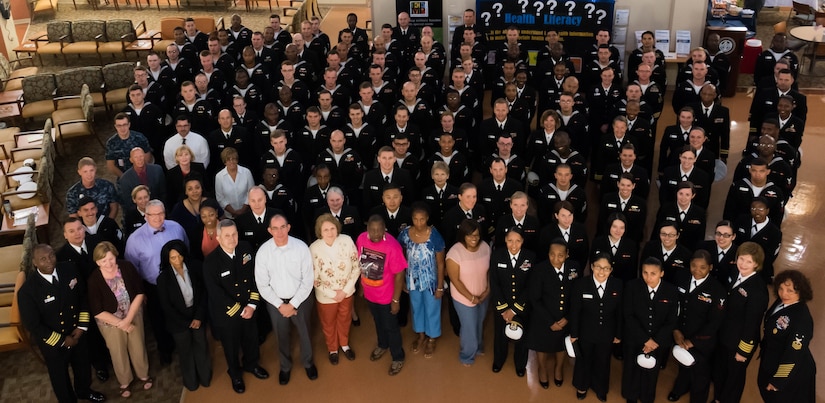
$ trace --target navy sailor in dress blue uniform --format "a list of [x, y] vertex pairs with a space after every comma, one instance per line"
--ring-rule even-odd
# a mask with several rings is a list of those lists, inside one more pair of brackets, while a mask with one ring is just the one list
[[[505, 328], [511, 324], [525, 325], [527, 317], [530, 272], [535, 261], [535, 255], [532, 251], [522, 248], [523, 242], [521, 231], [518, 227], [513, 227], [507, 233], [505, 240], [506, 248], [500, 248], [492, 252], [490, 266], [490, 284], [492, 298], [495, 304], [494, 323], [494, 357], [492, 371], [498, 373], [506, 360], [508, 353], [510, 340], [505, 334]], [[528, 352], [526, 342], [522, 339], [515, 341], [514, 358], [516, 373], [519, 377], [525, 376]]]
[[761, 270], [765, 255], [762, 247], [753, 242], [745, 242], [737, 248], [737, 265], [739, 274], [729, 290], [724, 303], [725, 319], [721, 327], [713, 368], [714, 400], [723, 403], [740, 401], [745, 385], [747, 368], [759, 342], [760, 320], [767, 307], [769, 298], [766, 285], [762, 277], [757, 272]]
[[[629, 401], [653, 402], [655, 398], [657, 382], [660, 369], [667, 360], [673, 340], [672, 333], [677, 323], [678, 294], [676, 287], [663, 280], [664, 272], [661, 260], [652, 257], [645, 260], [642, 265], [642, 279], [636, 279], [627, 283], [623, 302], [624, 320], [624, 358], [622, 388], [622, 395]], [[654, 365], [648, 369], [641, 367], [637, 362], [637, 356], [641, 353], [656, 359]]]
[[716, 278], [710, 274], [714, 259], [708, 251], [700, 249], [693, 253], [690, 263], [690, 273], [677, 273], [675, 284], [680, 294], [679, 307], [679, 317], [677, 327], [673, 332], [674, 342], [689, 352], [695, 360], [692, 366], [679, 365], [678, 375], [668, 396], [668, 401], [678, 401], [681, 395], [690, 392], [690, 403], [707, 403], [709, 391], [711, 370], [710, 366], [712, 354], [715, 349], [718, 330], [724, 317], [723, 312], [722, 301], [726, 296], [726, 291]]
[[530, 320], [526, 332], [526, 345], [537, 353], [539, 383], [545, 389], [549, 388], [549, 357], [554, 356], [553, 376], [555, 385], [560, 387], [563, 382], [563, 372], [565, 357], [564, 339], [569, 332], [568, 319], [570, 292], [574, 281], [578, 278], [582, 271], [574, 259], [569, 259], [567, 244], [563, 238], [554, 238], [549, 246], [548, 260], [541, 263], [532, 270], [529, 287], [529, 301], [531, 309]]
[[586, 277], [575, 283], [570, 297], [569, 326], [571, 340], [578, 348], [573, 377], [573, 384], [577, 390], [577, 400], [583, 400], [586, 396], [588, 389], [592, 389], [600, 401], [605, 402], [609, 386], [611, 353], [614, 345], [620, 343], [623, 315], [622, 307], [623, 287], [624, 283], [621, 278], [611, 276], [612, 271], [611, 260], [612, 256], [608, 253], [603, 252], [594, 255], [591, 266], [592, 276]]
[[[59, 402], [75, 402], [79, 399], [101, 402], [106, 400], [104, 395], [91, 389], [91, 367], [89, 359], [89, 347], [84, 334], [89, 329], [90, 317], [87, 306], [86, 279], [80, 276], [74, 264], [69, 262], [57, 263], [56, 255], [50, 246], [43, 244], [35, 246], [33, 253], [33, 263], [37, 271], [28, 274], [26, 281], [18, 292], [21, 319], [42, 352], [47, 367], [53, 390]], [[71, 364], [74, 377], [74, 389], [69, 377], [68, 368]]]
[[786, 270], [775, 276], [774, 287], [777, 299], [765, 314], [760, 363], [757, 382], [763, 400], [768, 403], [779, 402], [811, 403], [815, 401], [816, 371], [814, 359], [808, 346], [813, 335], [813, 321], [807, 303], [814, 297], [809, 279], [797, 270]]

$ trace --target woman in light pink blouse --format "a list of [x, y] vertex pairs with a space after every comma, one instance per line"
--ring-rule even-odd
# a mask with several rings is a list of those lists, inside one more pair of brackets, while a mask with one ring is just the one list
[[315, 225], [315, 233], [318, 239], [310, 245], [314, 271], [314, 284], [319, 316], [329, 353], [329, 360], [334, 365], [339, 364], [338, 349], [341, 348], [345, 357], [349, 360], [355, 360], [354, 351], [349, 347], [348, 340], [350, 328], [350, 313], [353, 306], [353, 298], [355, 287], [360, 275], [360, 268], [357, 250], [353, 241], [348, 235], [340, 234], [341, 224], [335, 217], [328, 213], [317, 217]]
[[482, 334], [484, 317], [486, 315], [490, 290], [487, 272], [489, 268], [491, 248], [480, 238], [480, 227], [477, 221], [466, 219], [459, 226], [456, 239], [459, 241], [450, 249], [446, 257], [447, 273], [451, 281], [450, 292], [461, 323], [460, 335], [460, 350], [459, 359], [464, 366], [469, 366], [473, 364], [476, 355], [483, 355], [483, 341]]

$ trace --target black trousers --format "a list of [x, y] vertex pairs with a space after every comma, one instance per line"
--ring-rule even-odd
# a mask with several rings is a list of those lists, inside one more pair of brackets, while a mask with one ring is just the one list
[[[509, 345], [511, 341], [504, 333], [506, 323], [499, 313], [494, 312], [494, 356], [493, 365], [497, 367], [502, 367], [506, 360], [509, 353]], [[529, 349], [525, 346], [524, 337], [522, 339], [514, 342], [514, 361], [516, 370], [525, 370], [527, 362]]]
[[[640, 367], [637, 363], [637, 356], [642, 350], [639, 344], [632, 342], [625, 342], [625, 347], [623, 365], [622, 388], [622, 395], [625, 399], [650, 403], [654, 402], [656, 393], [656, 389], [661, 363], [660, 354], [657, 354], [657, 364], [651, 369], [647, 369]], [[653, 353], [659, 352], [658, 349]]]
[[90, 347], [88, 348], [91, 365], [97, 370], [108, 370], [111, 366], [111, 356], [103, 338], [98, 328], [95, 320], [91, 320], [89, 324], [88, 330], [82, 338], [86, 338]]
[[609, 388], [610, 367], [613, 342], [599, 343], [584, 341], [580, 339], [577, 342], [580, 350], [576, 358], [573, 376], [573, 384], [576, 389], [586, 391], [591, 388], [598, 396], [606, 396]]
[[157, 344], [159, 352], [162, 358], [170, 357], [175, 347], [174, 339], [166, 327], [165, 318], [160, 304], [157, 290], [157, 286], [148, 282], [144, 281], [143, 284], [145, 296], [147, 304], [147, 310], [149, 319]]
[[[89, 346], [84, 334], [80, 339], [77, 345], [70, 349], [65, 347], [52, 347], [42, 343], [38, 343], [46, 364], [53, 390], [59, 402], [77, 402], [77, 396], [89, 395], [91, 382], [91, 366], [89, 360]], [[74, 376], [74, 382], [70, 378], [68, 370], [70, 365]]]
[[184, 386], [189, 390], [193, 390], [197, 389], [199, 385], [210, 386], [212, 375], [212, 364], [206, 336], [205, 326], [203, 326], [199, 329], [189, 329], [183, 332], [175, 333], [172, 335], [178, 348], [180, 368]]
[[410, 297], [408, 292], [402, 292], [399, 298], [399, 311], [396, 315], [397, 320], [400, 327], [404, 327], [407, 325], [409, 316], [410, 308]]
[[376, 330], [378, 347], [390, 350], [393, 361], [404, 361], [405, 357], [400, 329], [396, 315], [391, 314], [391, 304], [378, 304], [367, 300], [370, 311], [374, 319]]
[[[244, 370], [250, 371], [259, 365], [260, 352], [258, 343], [257, 322], [255, 318], [247, 319], [243, 319], [239, 317], [230, 324], [226, 326], [213, 326], [215, 332], [219, 334], [223, 348], [228, 368], [228, 373], [232, 379], [240, 379]], [[243, 359], [239, 358], [242, 351]]]
[[697, 351], [695, 348], [690, 351], [696, 360], [693, 366], [688, 367], [678, 364], [679, 370], [671, 392], [680, 396], [690, 392], [690, 403], [707, 403], [711, 378], [711, 368], [709, 359], [712, 355]]
[[722, 403], [731, 402], [740, 402], [746, 382], [747, 368], [752, 357], [748, 357], [745, 362], [740, 362], [736, 361], [735, 356], [736, 352], [719, 345], [716, 350], [714, 356], [713, 374], [714, 392], [714, 399]]

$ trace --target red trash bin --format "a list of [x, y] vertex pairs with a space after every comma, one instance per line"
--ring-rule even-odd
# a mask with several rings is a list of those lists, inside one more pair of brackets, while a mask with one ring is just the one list
[[755, 63], [762, 51], [762, 44], [761, 40], [755, 39], [750, 39], [746, 41], [740, 66], [740, 73], [753, 74], [755, 69]]

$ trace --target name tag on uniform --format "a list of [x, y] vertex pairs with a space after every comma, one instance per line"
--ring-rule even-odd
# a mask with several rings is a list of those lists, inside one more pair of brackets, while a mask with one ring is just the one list
[[371, 191], [372, 190], [377, 190], [375, 191], [379, 190], [378, 186], [370, 186]]
[[254, 234], [254, 232], [250, 231], [246, 231], [248, 232], [244, 232], [244, 236], [253, 236]]
[[497, 267], [502, 268], [507, 268], [507, 265], [504, 263], [499, 263], [498, 262]]
[[220, 273], [221, 277], [225, 277], [229, 275], [230, 273], [230, 271], [224, 271], [226, 272], [222, 272], [221, 275]]
[[49, 303], [55, 301], [55, 297], [53, 296], [48, 296], [48, 297], [44, 299], [44, 303]]
[[315, 198], [311, 199], [308, 201], [311, 203], [318, 203], [319, 201], [319, 199]]
[[591, 294], [583, 294], [582, 297], [584, 299], [593, 299], [593, 295]]
[[607, 206], [609, 208], [615, 208], [618, 206], [614, 203], [608, 203]]
[[678, 291], [681, 293], [686, 293], [686, 290], [682, 287], [678, 287]]

